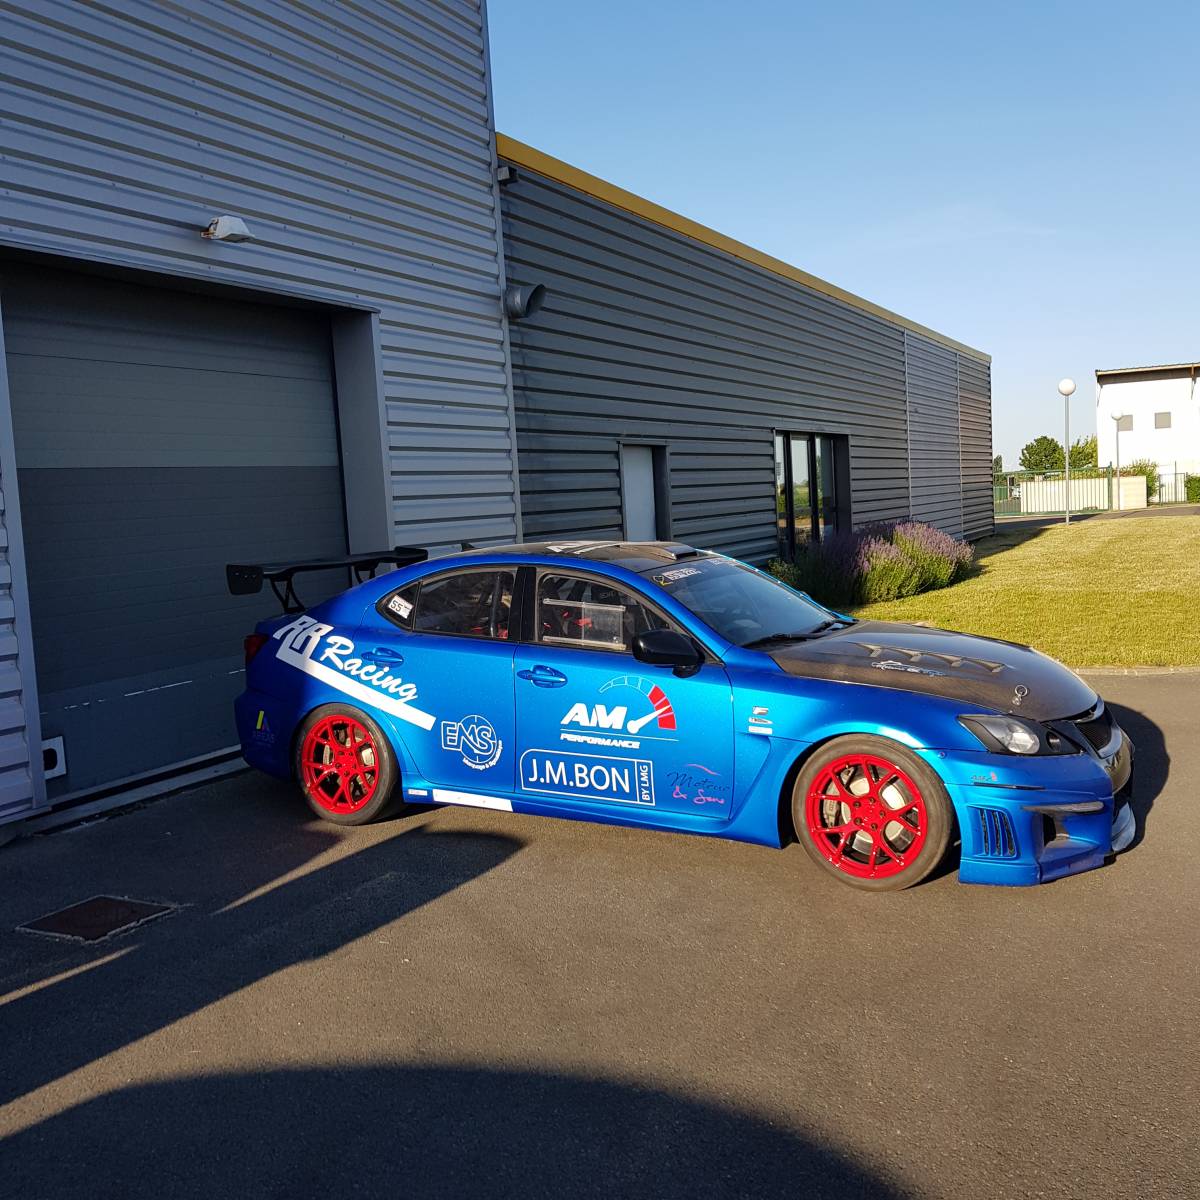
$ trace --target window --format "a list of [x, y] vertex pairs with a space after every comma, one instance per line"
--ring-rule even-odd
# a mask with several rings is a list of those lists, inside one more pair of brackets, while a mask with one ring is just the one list
[[414, 583], [391, 594], [378, 603], [378, 611], [390, 621], [402, 628], [411, 631], [419, 584]]
[[474, 570], [435, 578], [393, 593], [380, 604], [379, 611], [399, 626], [413, 632], [501, 639], [508, 637], [515, 574], [508, 571], [484, 571]]
[[775, 635], [807, 635], [832, 625], [833, 614], [775, 579], [744, 564], [722, 556], [688, 559], [686, 573], [677, 573], [677, 578], [664, 577], [662, 585], [673, 598], [687, 608], [723, 637], [740, 645], [747, 645]]
[[1169, 412], [1156, 412], [1154, 415], [1154, 429], [1171, 429], [1171, 413]]
[[1132, 415], [1123, 415], [1117, 418], [1116, 428], [1118, 432], [1125, 432], [1132, 431], [1133, 427], [1133, 419]]
[[582, 577], [546, 574], [540, 578], [537, 591], [538, 639], [541, 643], [629, 653], [634, 635], [648, 630], [669, 627], [667, 622], [636, 596], [602, 581]]
[[816, 540], [836, 530], [838, 523], [837, 490], [837, 439], [830, 436], [793, 433], [777, 433], [775, 439], [775, 462], [777, 527], [780, 555], [790, 559], [807, 541]]

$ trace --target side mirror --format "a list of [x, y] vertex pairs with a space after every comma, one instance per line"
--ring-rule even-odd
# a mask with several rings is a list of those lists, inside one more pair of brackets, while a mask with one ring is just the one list
[[676, 631], [667, 629], [655, 629], [636, 634], [632, 643], [633, 656], [639, 661], [652, 665], [673, 667], [680, 673], [697, 671], [704, 661], [703, 652], [692, 639]]

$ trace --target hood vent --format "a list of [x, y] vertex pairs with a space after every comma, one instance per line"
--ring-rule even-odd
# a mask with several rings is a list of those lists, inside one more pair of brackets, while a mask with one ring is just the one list
[[868, 656], [874, 660], [885, 656], [913, 666], [922, 665], [928, 667], [946, 667], [957, 669], [967, 666], [978, 668], [990, 674], [997, 674], [1005, 670], [1005, 664], [993, 661], [950, 653], [891, 646], [860, 641], [855, 644], [868, 652]]

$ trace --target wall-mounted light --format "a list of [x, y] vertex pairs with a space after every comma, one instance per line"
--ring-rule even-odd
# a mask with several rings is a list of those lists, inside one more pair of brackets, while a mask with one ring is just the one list
[[497, 181], [500, 186], [504, 187], [516, 182], [519, 176], [515, 168], [508, 164], [503, 163], [498, 166], [496, 174]]
[[202, 231], [202, 236], [208, 239], [233, 243], [239, 243], [252, 240], [253, 236], [245, 222], [242, 218], [231, 215], [222, 215], [212, 219], [208, 226]]
[[506, 288], [504, 298], [504, 307], [506, 315], [512, 320], [520, 320], [535, 313], [542, 307], [548, 291], [543, 284], [521, 285], [510, 284]]

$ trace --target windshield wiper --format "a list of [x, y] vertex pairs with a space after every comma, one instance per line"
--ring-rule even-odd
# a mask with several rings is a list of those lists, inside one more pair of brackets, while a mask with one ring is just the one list
[[742, 648], [753, 649], [776, 643], [805, 640], [815, 637], [835, 627], [844, 627], [848, 625], [844, 621], [831, 619], [821, 623], [811, 630], [788, 633], [773, 633], [742, 644]]

